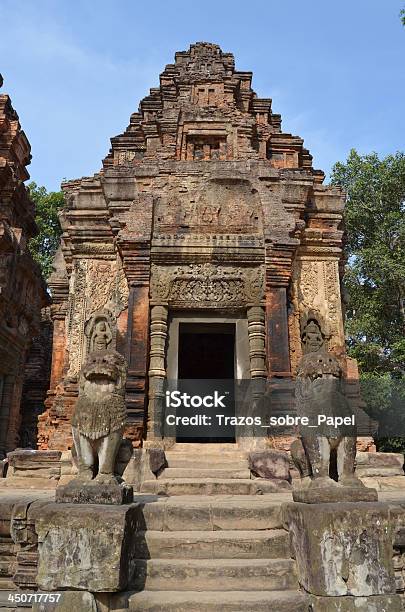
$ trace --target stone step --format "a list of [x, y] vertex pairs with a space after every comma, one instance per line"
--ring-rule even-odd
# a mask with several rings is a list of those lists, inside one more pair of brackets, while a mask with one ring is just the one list
[[216, 591], [219, 584], [222, 591], [230, 591], [236, 589], [250, 591], [265, 589], [269, 591], [275, 590], [280, 591], [298, 588], [298, 582], [295, 569], [295, 562], [291, 559], [151, 559], [147, 560], [137, 559], [135, 563], [136, 569], [135, 588], [156, 591], [171, 590], [175, 585], [176, 591], [188, 591], [194, 589], [202, 591]]
[[250, 479], [250, 470], [246, 468], [237, 470], [230, 464], [228, 469], [224, 468], [178, 468], [171, 467], [167, 468], [159, 475], [159, 479], [190, 478], [202, 479], [206, 478], [227, 479]]
[[166, 456], [167, 463], [169, 468], [205, 469], [225, 469], [232, 468], [236, 470], [240, 470], [247, 469], [248, 464], [247, 459], [243, 459], [231, 457], [210, 457], [204, 456], [199, 458], [194, 456], [180, 454], [177, 456]]
[[281, 509], [282, 504], [291, 500], [291, 494], [274, 494], [254, 497], [248, 496], [217, 498], [209, 496], [180, 496], [161, 498], [157, 501], [145, 504], [143, 508], [144, 524], [144, 529], [149, 531], [166, 531], [175, 532], [182, 531], [186, 526], [188, 531], [255, 530], [265, 530], [283, 528]]
[[239, 591], [212, 591], [208, 592], [188, 591], [145, 591], [134, 594], [129, 598], [128, 606], [129, 612], [216, 612], [220, 611], [231, 612], [288, 612], [309, 612], [309, 595], [296, 591], [263, 591]]
[[145, 559], [153, 558], [196, 559], [225, 559], [229, 558], [258, 559], [290, 558], [290, 545], [288, 532], [282, 529], [273, 529], [260, 531], [239, 531], [235, 530], [225, 531], [179, 531], [169, 532], [151, 531], [141, 532], [136, 535], [136, 543], [137, 557]]
[[179, 495], [260, 495], [268, 493], [291, 490], [291, 485], [286, 481], [273, 481], [261, 479], [257, 479], [205, 478], [201, 479], [193, 478], [177, 478], [164, 480], [159, 479], [153, 480], [147, 480], [142, 483], [141, 492], [162, 495], [174, 496]]
[[231, 453], [236, 455], [238, 454], [242, 457], [246, 457], [246, 451], [242, 450], [234, 443], [205, 443], [177, 443], [165, 452], [167, 454], [183, 452], [200, 455], [209, 453], [214, 454]]
[[356, 476], [361, 478], [366, 477], [386, 477], [405, 476], [402, 468], [392, 467], [373, 467], [361, 466], [356, 468]]

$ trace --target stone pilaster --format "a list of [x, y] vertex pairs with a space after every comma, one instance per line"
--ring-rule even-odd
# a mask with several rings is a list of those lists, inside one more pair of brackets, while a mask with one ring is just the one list
[[150, 340], [149, 393], [148, 418], [147, 433], [148, 443], [153, 446], [159, 444], [162, 437], [159, 433], [159, 430], [162, 426], [162, 412], [164, 397], [164, 392], [163, 388], [166, 375], [166, 366], [165, 361], [167, 334], [168, 306], [163, 305], [153, 305], [151, 311]]

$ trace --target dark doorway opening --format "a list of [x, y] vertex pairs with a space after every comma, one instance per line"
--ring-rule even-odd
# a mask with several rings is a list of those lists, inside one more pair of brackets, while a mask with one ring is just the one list
[[206, 324], [180, 323], [179, 330], [178, 379], [233, 379], [235, 368], [235, 324]]
[[[235, 376], [235, 323], [180, 323], [179, 328], [178, 361], [178, 380], [233, 380]], [[190, 438], [184, 438], [178, 429], [176, 439], [179, 442], [235, 442], [235, 430], [234, 426], [229, 426], [225, 436], [218, 437]], [[234, 402], [231, 409], [235, 415]]]

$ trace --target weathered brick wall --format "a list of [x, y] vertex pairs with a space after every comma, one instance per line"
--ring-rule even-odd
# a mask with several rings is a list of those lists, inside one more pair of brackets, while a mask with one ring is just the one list
[[38, 266], [34, 262], [27, 247], [30, 238], [36, 235], [37, 229], [34, 219], [35, 209], [24, 183], [30, 177], [25, 167], [31, 162], [30, 145], [19, 123], [18, 115], [12, 106], [9, 95], [0, 95], [0, 291], [0, 457], [8, 451], [13, 450], [18, 443], [21, 420], [20, 406], [25, 362], [31, 340], [40, 334], [41, 308], [50, 301]]
[[21, 423], [19, 431], [19, 448], [37, 448], [38, 426], [38, 416], [44, 412], [45, 408], [45, 401], [50, 382], [50, 376], [52, 352], [52, 345], [53, 325], [50, 316], [50, 308], [46, 307], [42, 312], [39, 336], [32, 339], [27, 358], [24, 373], [24, 380], [21, 403]]

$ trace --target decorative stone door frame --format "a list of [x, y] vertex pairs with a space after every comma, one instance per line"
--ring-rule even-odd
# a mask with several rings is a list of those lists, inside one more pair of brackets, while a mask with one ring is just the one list
[[177, 365], [174, 365], [178, 344], [179, 324], [183, 322], [208, 323], [235, 323], [235, 328], [236, 379], [247, 379], [266, 380], [265, 309], [263, 305], [249, 306], [245, 309], [222, 316], [213, 310], [199, 311], [192, 311], [170, 310], [171, 315], [169, 324], [169, 305], [152, 305], [151, 313], [149, 387], [148, 422], [146, 447], [155, 447], [170, 448], [175, 442], [175, 438], [159, 435], [163, 417], [164, 393], [164, 383], [167, 378], [177, 378]]
[[[248, 343], [250, 369], [249, 378], [266, 379], [265, 324], [265, 311], [264, 306], [265, 282], [264, 265], [238, 266], [234, 264], [219, 264], [210, 262], [178, 265], [151, 264], [151, 302], [149, 392], [147, 438], [145, 446], [166, 447], [174, 443], [173, 439], [164, 440], [160, 430], [163, 415], [164, 383], [167, 376], [167, 362], [166, 358], [169, 310], [195, 313], [204, 311], [205, 323], [209, 319], [213, 321], [217, 316], [219, 320], [247, 320], [246, 338]], [[243, 313], [242, 318], [234, 315], [239, 312]], [[243, 374], [248, 373], [248, 369], [245, 365]]]

